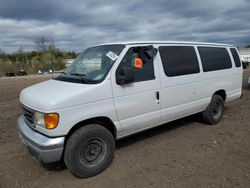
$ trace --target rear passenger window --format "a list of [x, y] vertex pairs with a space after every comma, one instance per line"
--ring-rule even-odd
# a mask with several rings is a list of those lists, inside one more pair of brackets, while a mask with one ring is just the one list
[[241, 67], [241, 62], [238, 54], [235, 48], [230, 48], [231, 53], [232, 53], [235, 64], [236, 67]]
[[210, 47], [198, 47], [202, 63], [204, 73], [205, 72], [219, 70], [231, 68], [232, 66], [231, 60], [227, 51], [226, 48]]
[[165, 74], [170, 77], [191, 74], [198, 73], [200, 72], [199, 67], [199, 66], [196, 54], [194, 47], [188, 46], [160, 46], [159, 49], [160, 54]]

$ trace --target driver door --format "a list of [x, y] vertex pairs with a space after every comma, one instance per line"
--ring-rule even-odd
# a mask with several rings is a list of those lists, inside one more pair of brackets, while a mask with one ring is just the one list
[[[159, 124], [160, 116], [161, 102], [159, 97], [160, 95], [160, 84], [159, 71], [157, 62], [158, 58], [158, 54], [145, 63], [143, 59], [143, 66], [140, 68], [136, 68], [134, 64], [134, 59], [140, 55], [136, 52], [135, 47], [130, 47], [118, 66], [114, 70], [112, 74], [112, 82], [114, 102], [118, 119], [121, 125], [122, 129], [118, 136], [124, 136]], [[128, 67], [132, 67], [134, 71], [135, 80], [131, 83], [126, 84], [122, 85], [118, 85], [115, 78], [117, 73], [122, 66]]]

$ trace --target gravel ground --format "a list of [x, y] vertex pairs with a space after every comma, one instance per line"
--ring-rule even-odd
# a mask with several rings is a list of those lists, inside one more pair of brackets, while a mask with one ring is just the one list
[[94, 177], [85, 179], [79, 179], [73, 176], [65, 167], [62, 163], [56, 163], [48, 165], [43, 165], [31, 159], [22, 145], [18, 137], [16, 129], [16, 121], [20, 111], [18, 99], [19, 94], [22, 89], [30, 85], [49, 79], [49, 77], [36, 76], [12, 78], [0, 78], [0, 187], [54, 187], [105, 187], [205, 187], [250, 187], [250, 94], [250, 88], [247, 88], [247, 79], [250, 74], [250, 69], [244, 71], [244, 94], [242, 99], [227, 103], [225, 112], [222, 122], [214, 126], [209, 126], [202, 123], [196, 115], [181, 119], [124, 139], [117, 142], [117, 147], [114, 160], [111, 166], [104, 172]]

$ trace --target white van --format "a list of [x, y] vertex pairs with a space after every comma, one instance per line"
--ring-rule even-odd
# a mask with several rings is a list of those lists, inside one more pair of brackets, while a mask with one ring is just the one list
[[221, 119], [223, 114], [225, 102], [240, 98], [242, 91], [242, 67], [237, 50], [234, 46], [222, 44], [183, 42], [123, 42], [94, 46], [85, 50], [61, 75], [54, 79], [37, 84], [27, 88], [21, 92], [20, 97], [23, 113], [18, 120], [18, 128], [21, 139], [27, 147], [30, 154], [38, 160], [47, 163], [58, 161], [62, 159], [73, 174], [78, 177], [89, 177], [97, 174], [104, 170], [112, 163], [115, 147], [115, 140], [195, 113], [201, 113], [205, 122], [209, 124], [217, 124]]

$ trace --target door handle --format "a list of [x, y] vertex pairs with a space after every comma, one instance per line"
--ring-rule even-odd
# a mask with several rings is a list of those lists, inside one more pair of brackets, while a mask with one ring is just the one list
[[156, 96], [156, 100], [159, 105], [160, 94], [159, 96], [159, 91], [157, 91], [155, 92]]

